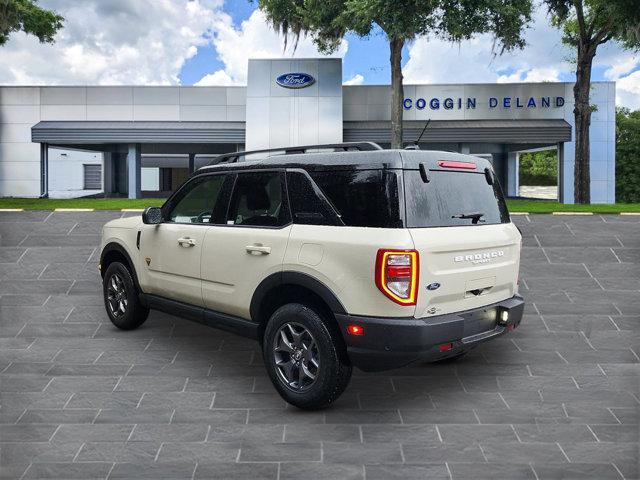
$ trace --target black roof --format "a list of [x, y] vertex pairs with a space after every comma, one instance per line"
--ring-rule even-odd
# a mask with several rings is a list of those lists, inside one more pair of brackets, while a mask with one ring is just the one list
[[205, 166], [197, 170], [197, 174], [210, 172], [273, 168], [301, 168], [306, 170], [377, 169], [417, 169], [422, 162], [428, 169], [443, 169], [437, 162], [442, 161], [448, 161], [471, 162], [477, 165], [476, 171], [482, 171], [491, 165], [488, 160], [481, 158], [453, 152], [422, 150], [390, 150], [350, 151], [275, 155], [261, 159], [240, 161], [230, 163], [226, 162]]

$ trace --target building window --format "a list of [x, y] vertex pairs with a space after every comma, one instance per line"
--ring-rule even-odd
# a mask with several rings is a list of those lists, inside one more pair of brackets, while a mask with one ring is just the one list
[[84, 164], [83, 166], [84, 190], [102, 190], [102, 165], [98, 164]]

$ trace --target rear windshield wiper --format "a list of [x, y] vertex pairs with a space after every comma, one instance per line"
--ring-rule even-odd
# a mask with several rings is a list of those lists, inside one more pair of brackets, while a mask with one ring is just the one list
[[472, 224], [477, 224], [482, 219], [480, 218], [484, 216], [484, 213], [478, 213], [473, 213], [452, 215], [451, 219], [452, 218], [465, 219], [470, 219], [472, 220]]

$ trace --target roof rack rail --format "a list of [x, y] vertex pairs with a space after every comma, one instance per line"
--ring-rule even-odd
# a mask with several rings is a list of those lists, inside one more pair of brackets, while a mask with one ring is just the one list
[[266, 157], [279, 155], [302, 154], [308, 153], [309, 150], [322, 149], [332, 149], [335, 151], [365, 151], [382, 150], [382, 147], [373, 142], [343, 142], [345, 143], [322, 144], [266, 149], [225, 153], [215, 157], [209, 165], [213, 165], [221, 163], [233, 163], [241, 161], [242, 158], [248, 155], [264, 153], [268, 154], [272, 153], [275, 155], [266, 155]]

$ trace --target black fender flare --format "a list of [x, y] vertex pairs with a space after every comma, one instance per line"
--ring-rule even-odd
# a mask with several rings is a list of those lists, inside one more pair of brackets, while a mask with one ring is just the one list
[[105, 272], [104, 265], [104, 260], [107, 254], [111, 252], [115, 251], [124, 256], [132, 273], [133, 280], [138, 292], [143, 293], [139, 283], [135, 266], [129, 254], [124, 247], [120, 244], [116, 242], [110, 242], [104, 246], [100, 256], [100, 271], [102, 278]]
[[338, 298], [329, 287], [319, 280], [312, 276], [304, 273], [292, 271], [285, 271], [272, 274], [265, 278], [257, 287], [252, 297], [250, 305], [250, 313], [251, 317], [254, 321], [258, 321], [259, 311], [261, 305], [265, 297], [270, 290], [280, 285], [294, 285], [306, 288], [320, 297], [328, 306], [333, 313], [340, 314], [347, 314], [346, 310]]

